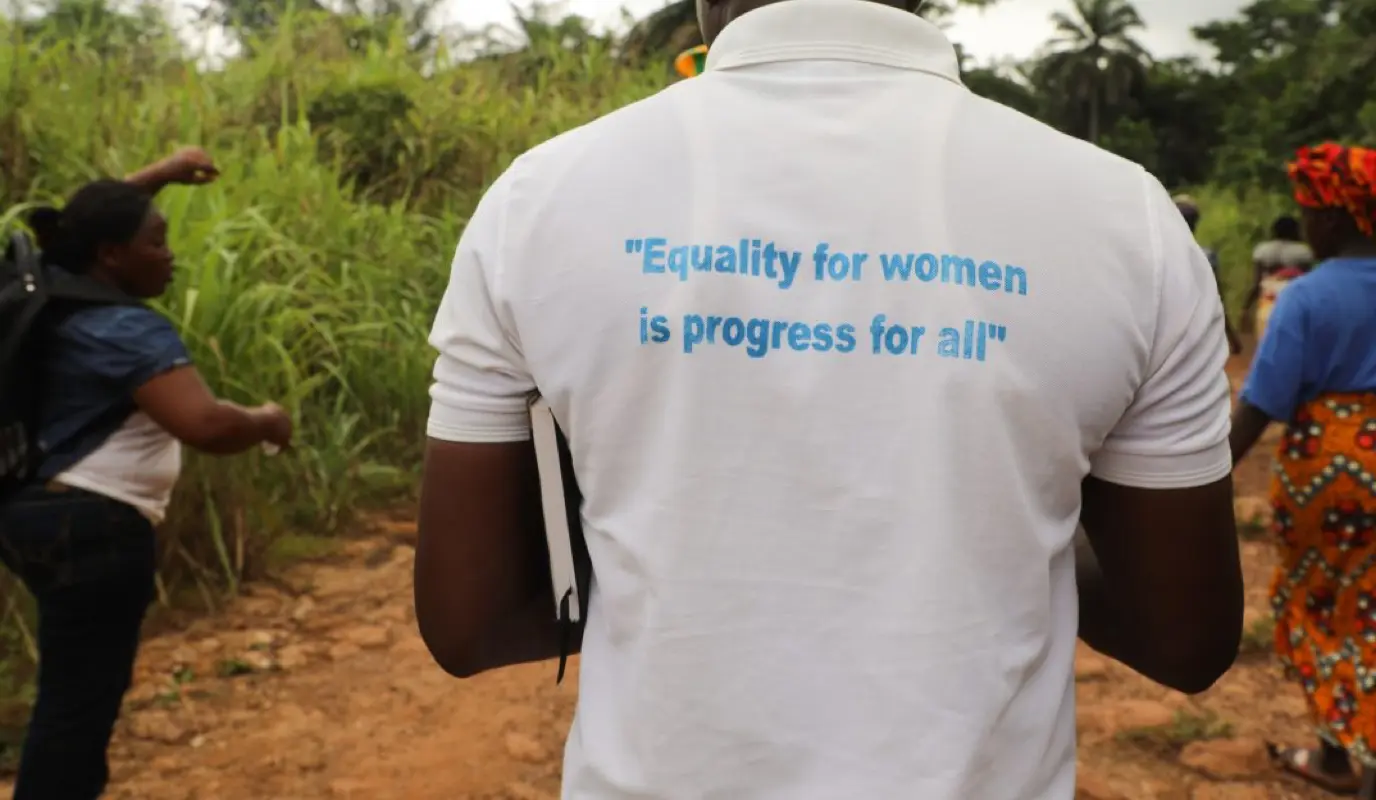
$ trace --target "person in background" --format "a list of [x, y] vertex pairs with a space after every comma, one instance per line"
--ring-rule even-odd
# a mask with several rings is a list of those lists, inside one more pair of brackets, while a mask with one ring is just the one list
[[[1177, 208], [1185, 219], [1192, 233], [1196, 232], [1201, 216], [1201, 212], [1197, 201], [1189, 195], [1177, 195], [1173, 199]], [[1221, 277], [1218, 253], [1212, 248], [1202, 247], [1212, 271], [1219, 296], [1222, 300], [1224, 295]], [[1225, 307], [1225, 316], [1224, 320], [1226, 336], [1231, 353], [1236, 355], [1242, 352], [1242, 345], [1241, 340], [1227, 316]]]
[[1258, 337], [1263, 336], [1276, 299], [1290, 281], [1309, 271], [1313, 264], [1313, 253], [1304, 241], [1299, 220], [1288, 214], [1275, 219], [1271, 229], [1272, 238], [1257, 245], [1253, 254], [1253, 283], [1243, 307], [1244, 319], [1252, 319], [1252, 328]]
[[[1276, 454], [1271, 493], [1280, 557], [1272, 588], [1276, 651], [1303, 688], [1320, 740], [1317, 748], [1272, 748], [1273, 756], [1289, 771], [1327, 789], [1376, 800], [1376, 701], [1370, 677], [1376, 666], [1376, 457], [1376, 227], [1376, 150], [1327, 144], [1301, 149], [1288, 170], [1302, 212], [1304, 232], [1320, 267], [1294, 280], [1279, 297], [1243, 387], [1230, 438], [1234, 463], [1242, 459], [1272, 421], [1288, 426]], [[1366, 768], [1366, 781], [1360, 779], [1353, 763]]]
[[22, 753], [14, 796], [18, 800], [95, 800], [108, 782], [106, 751], [132, 673], [142, 621], [155, 589], [155, 527], [162, 519], [181, 467], [181, 443], [214, 455], [238, 453], [263, 443], [288, 445], [293, 427], [287, 412], [272, 403], [250, 409], [213, 397], [170, 321], [138, 301], [163, 295], [174, 275], [174, 259], [167, 242], [167, 222], [152, 204], [152, 195], [169, 183], [203, 184], [217, 174], [204, 152], [188, 148], [124, 180], [97, 180], [76, 191], [62, 209], [38, 208], [30, 220], [47, 264], [103, 282], [130, 297], [130, 305], [83, 307], [52, 323], [41, 362], [39, 441], [45, 452], [37, 480], [0, 505], [0, 558], [34, 595], [38, 614], [37, 694]]
[[[1071, 800], [1075, 795], [1075, 656], [1077, 635], [1158, 682], [1189, 693], [1205, 690], [1235, 661], [1242, 624], [1242, 595], [1227, 438], [1231, 403], [1223, 313], [1208, 262], [1163, 186], [1139, 166], [972, 93], [961, 82], [956, 50], [939, 28], [915, 15], [918, 0], [699, 0], [708, 52], [704, 73], [521, 154], [485, 193], [462, 232], [429, 341], [437, 349], [414, 574], [417, 625], [437, 663], [458, 677], [557, 656], [566, 631], [556, 623], [528, 401], [538, 392], [567, 436], [593, 574], [574, 715], [562, 775], [565, 800], [709, 797], [737, 800]], [[1098, 560], [1097, 574], [1077, 576], [1073, 533], [1081, 520]]]
[[708, 49], [706, 45], [699, 45], [681, 52], [674, 60], [674, 70], [681, 78], [691, 78], [700, 75], [705, 67]]

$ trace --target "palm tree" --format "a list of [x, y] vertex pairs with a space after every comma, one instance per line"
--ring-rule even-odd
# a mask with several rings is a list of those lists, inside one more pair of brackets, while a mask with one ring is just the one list
[[338, 17], [352, 28], [350, 43], [355, 50], [365, 49], [369, 43], [385, 44], [398, 25], [406, 38], [410, 51], [416, 53], [427, 53], [438, 43], [440, 36], [435, 20], [435, 14], [439, 10], [440, 0], [340, 0]]
[[1105, 105], [1120, 102], [1136, 80], [1142, 76], [1150, 59], [1149, 53], [1132, 35], [1145, 27], [1140, 15], [1128, 0], [1074, 0], [1073, 13], [1057, 12], [1050, 17], [1057, 34], [1049, 44], [1050, 52], [1039, 65], [1043, 78], [1062, 92], [1065, 98], [1088, 108], [1088, 140], [1097, 143], [1100, 138]]

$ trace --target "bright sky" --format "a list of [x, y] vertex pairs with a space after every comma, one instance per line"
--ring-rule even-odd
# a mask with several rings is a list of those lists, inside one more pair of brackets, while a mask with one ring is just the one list
[[[1069, 8], [1069, 0], [1001, 0], [993, 9], [982, 12], [965, 9], [959, 11], [949, 32], [953, 39], [961, 43], [972, 56], [981, 61], [1008, 56], [1022, 58], [1030, 55], [1046, 41], [1051, 31], [1047, 19], [1054, 11]], [[1147, 25], [1140, 38], [1155, 55], [1164, 56], [1203, 51], [1194, 43], [1189, 31], [1192, 25], [1231, 15], [1244, 5], [1244, 0], [1137, 0], [1136, 4]], [[639, 18], [666, 4], [666, 0], [565, 0], [562, 5], [565, 10], [585, 16], [604, 24], [617, 24], [623, 6]], [[512, 20], [510, 0], [449, 0], [446, 20], [474, 27], [496, 22], [506, 24]]]

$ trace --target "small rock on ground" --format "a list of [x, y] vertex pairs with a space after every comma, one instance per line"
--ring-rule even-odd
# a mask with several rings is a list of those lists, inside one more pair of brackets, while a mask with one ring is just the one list
[[139, 739], [158, 742], [165, 744], [178, 744], [188, 738], [188, 732], [174, 722], [166, 712], [158, 711], [148, 711], [129, 717], [126, 723], [126, 728], [130, 736]]
[[1078, 771], [1075, 800], [1129, 800], [1127, 796], [1113, 788], [1107, 780], [1098, 774], [1080, 767]]
[[529, 763], [540, 763], [547, 759], [547, 750], [536, 740], [524, 734], [517, 732], [511, 732], [505, 735], [504, 744], [508, 755], [517, 760]]
[[1195, 786], [1190, 796], [1190, 800], [1273, 800], [1273, 796], [1266, 787], [1244, 783], [1207, 783]]
[[1265, 744], [1261, 739], [1246, 738], [1191, 742], [1185, 746], [1179, 757], [1181, 764], [1197, 770], [1214, 780], [1223, 780], [1253, 777], [1267, 773], [1271, 767]]
[[1160, 727], [1172, 724], [1177, 710], [1164, 702], [1142, 699], [1125, 699], [1112, 702], [1082, 706], [1079, 713], [1079, 726], [1088, 731], [1110, 735], [1126, 731]]

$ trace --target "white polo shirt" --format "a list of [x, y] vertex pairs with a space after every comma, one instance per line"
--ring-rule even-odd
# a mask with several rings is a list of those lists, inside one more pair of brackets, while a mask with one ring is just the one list
[[1208, 263], [1162, 186], [1139, 167], [970, 93], [960, 82], [954, 50], [937, 28], [909, 14], [861, 0], [790, 0], [742, 15], [714, 42], [706, 73], [528, 151], [491, 187], [464, 231], [431, 341], [439, 351], [428, 434], [443, 441], [500, 442], [527, 438], [526, 393], [539, 388], [570, 438], [596, 580], [583, 650], [578, 708], [566, 749], [563, 796], [572, 800], [712, 798], [716, 800], [1070, 800], [1074, 793], [1074, 652], [1078, 617], [1072, 546], [1085, 474], [1128, 486], [1163, 488], [1208, 484], [1228, 474], [1229, 390], [1221, 306]]

